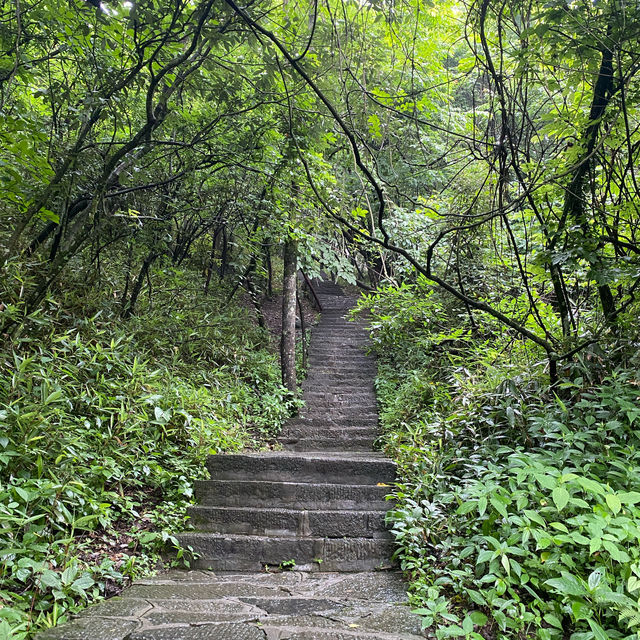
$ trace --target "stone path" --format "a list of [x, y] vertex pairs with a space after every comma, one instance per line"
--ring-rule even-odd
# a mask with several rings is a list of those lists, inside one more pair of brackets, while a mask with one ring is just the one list
[[311, 336], [308, 377], [304, 384], [305, 407], [300, 416], [287, 423], [280, 438], [283, 451], [211, 456], [207, 464], [212, 480], [196, 483], [197, 504], [190, 513], [197, 530], [180, 535], [181, 543], [192, 546], [199, 555], [193, 571], [177, 571], [134, 584], [122, 596], [94, 605], [70, 623], [38, 635], [39, 640], [416, 640], [423, 637], [419, 618], [406, 607], [406, 588], [399, 574], [390, 567], [392, 543], [384, 521], [385, 497], [395, 476], [395, 464], [371, 450], [377, 427], [376, 401], [373, 385], [375, 362], [365, 351], [368, 335], [364, 322], [349, 322], [343, 317], [355, 301], [329, 281], [317, 285], [323, 313]]

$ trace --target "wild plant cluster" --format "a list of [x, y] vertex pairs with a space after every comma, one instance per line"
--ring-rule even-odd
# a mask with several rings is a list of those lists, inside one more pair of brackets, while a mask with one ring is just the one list
[[611, 371], [601, 367], [606, 354], [593, 350], [566, 368], [557, 387], [548, 390], [542, 354], [507, 334], [479, 325], [476, 332], [463, 330], [454, 304], [419, 284], [388, 289], [363, 303], [371, 312], [374, 341], [380, 363], [377, 381], [383, 431], [381, 446], [398, 459], [402, 475], [389, 520], [398, 545], [396, 557], [412, 582], [410, 599], [438, 638], [523, 638], [589, 640], [636, 638], [640, 627], [640, 397], [636, 355], [620, 356]]
[[[189, 563], [173, 534], [185, 527], [186, 508], [191, 501], [193, 480], [205, 476], [204, 457], [209, 454], [255, 446], [275, 433], [295, 402], [281, 385], [277, 359], [268, 346], [268, 338], [239, 304], [226, 304], [221, 292], [201, 296], [195, 304], [189, 288], [196, 287], [188, 272], [170, 270], [158, 278], [152, 306], [145, 299], [139, 315], [124, 322], [111, 308], [104, 292], [90, 291], [72, 301], [67, 293], [64, 305], [52, 294], [45, 309], [27, 320], [23, 332], [0, 354], [0, 637], [28, 638], [37, 630], [64, 621], [69, 613], [102, 596], [112, 594], [130, 579], [153, 571], [165, 551], [174, 563]], [[82, 316], [93, 304], [93, 317]]]

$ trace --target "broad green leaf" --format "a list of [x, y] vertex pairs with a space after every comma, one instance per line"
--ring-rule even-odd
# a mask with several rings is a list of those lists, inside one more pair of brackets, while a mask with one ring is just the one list
[[507, 555], [502, 555], [501, 558], [501, 563], [507, 575], [510, 575], [511, 568], [509, 559]]
[[581, 596], [586, 594], [586, 591], [576, 578], [566, 572], [562, 572], [562, 577], [550, 579], [544, 583], [564, 595], [568, 595]]
[[546, 524], [545, 520], [535, 511], [526, 509], [523, 512], [528, 518], [537, 524], [544, 527]]
[[496, 497], [492, 496], [490, 500], [491, 505], [495, 508], [498, 513], [506, 519], [508, 515], [507, 509], [504, 503]]
[[461, 504], [457, 509], [456, 513], [462, 515], [469, 513], [477, 508], [477, 501], [466, 501]]
[[60, 575], [52, 570], [47, 569], [40, 575], [40, 581], [43, 586], [51, 588], [56, 589], [60, 587], [61, 583]]
[[544, 616], [544, 620], [550, 625], [556, 628], [561, 629], [562, 629], [562, 622], [553, 614], [549, 613]]
[[484, 626], [489, 621], [486, 615], [479, 611], [471, 611], [468, 615], [476, 626]]
[[602, 579], [603, 574], [601, 570], [595, 570], [589, 575], [588, 580], [588, 585], [590, 590], [594, 591], [600, 583]]
[[613, 513], [616, 514], [621, 510], [621, 503], [620, 499], [617, 495], [613, 494], [606, 494], [605, 499], [607, 504]]
[[583, 477], [579, 476], [576, 481], [586, 492], [591, 494], [604, 496], [606, 493], [605, 489], [602, 484], [590, 479]]
[[600, 625], [592, 619], [588, 619], [588, 623], [593, 633], [596, 640], [610, 640], [610, 637]]
[[564, 486], [558, 486], [553, 490], [552, 494], [552, 498], [557, 509], [560, 511], [565, 508], [568, 503], [570, 498], [570, 494]]

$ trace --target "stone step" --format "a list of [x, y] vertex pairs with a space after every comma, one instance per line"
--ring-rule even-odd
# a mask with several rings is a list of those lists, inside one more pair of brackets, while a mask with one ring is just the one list
[[373, 382], [370, 377], [354, 380], [347, 377], [339, 379], [328, 375], [321, 377], [315, 374], [309, 376], [303, 381], [302, 386], [305, 391], [309, 391], [338, 390], [338, 392], [351, 393], [360, 391], [370, 393], [374, 393], [375, 387]]
[[421, 618], [407, 607], [406, 587], [398, 573], [390, 571], [344, 573], [287, 571], [283, 572], [236, 573], [176, 570], [150, 578], [139, 580], [117, 597], [94, 604], [63, 626], [42, 631], [35, 637], [39, 640], [262, 640], [270, 639], [291, 640], [420, 640], [426, 636], [421, 630]]
[[334, 412], [321, 411], [317, 411], [304, 414], [300, 417], [306, 422], [299, 424], [296, 421], [294, 428], [304, 428], [308, 426], [321, 428], [323, 426], [337, 425], [337, 427], [347, 428], [356, 427], [367, 427], [373, 430], [378, 430], [377, 414], [354, 414], [350, 415], [338, 414]]
[[315, 328], [337, 327], [342, 328], [352, 328], [364, 331], [368, 330], [370, 322], [366, 320], [351, 320], [347, 315], [344, 310], [338, 309], [330, 310], [322, 314], [320, 321]]
[[343, 376], [343, 379], [353, 379], [356, 377], [363, 377], [365, 376], [370, 380], [377, 376], [377, 365], [366, 364], [364, 365], [344, 365], [336, 369], [334, 366], [315, 365], [314, 370], [315, 374], [324, 375], [334, 375], [336, 379], [340, 379], [339, 376]]
[[385, 511], [361, 510], [303, 510], [275, 508], [193, 506], [188, 509], [188, 514], [198, 531], [210, 531], [220, 534], [267, 536], [280, 537], [372, 538], [390, 538], [391, 536], [385, 525]]
[[377, 403], [377, 397], [373, 388], [368, 388], [358, 385], [350, 387], [339, 383], [335, 383], [330, 384], [326, 381], [323, 383], [316, 383], [309, 388], [304, 390], [304, 398], [307, 403], [318, 400], [328, 400], [345, 401], [349, 400], [358, 403], [369, 402], [373, 408]]
[[308, 357], [314, 359], [327, 358], [327, 359], [339, 357], [345, 359], [355, 358], [359, 359], [366, 358], [375, 361], [375, 357], [367, 353], [367, 349], [365, 347], [355, 346], [350, 348], [343, 345], [334, 347], [326, 345], [318, 346], [317, 347], [311, 346], [308, 351]]
[[325, 415], [311, 419], [303, 418], [297, 418], [288, 422], [282, 433], [286, 433], [288, 429], [298, 430], [329, 429], [334, 429], [338, 430], [343, 429], [365, 428], [376, 430], [378, 427], [378, 420], [377, 416], [363, 418], [359, 416], [351, 416], [343, 421], [334, 421]]
[[314, 374], [332, 374], [336, 376], [354, 377], [358, 376], [363, 377], [374, 378], [377, 374], [377, 364], [375, 361], [359, 362], [348, 362], [344, 363], [339, 366], [334, 363], [328, 363], [325, 361], [314, 362]]
[[364, 354], [352, 355], [347, 355], [340, 353], [333, 355], [309, 355], [308, 362], [311, 369], [314, 365], [327, 366], [331, 366], [338, 369], [344, 365], [350, 366], [366, 364], [375, 365], [377, 361], [372, 357]]
[[351, 327], [320, 326], [315, 328], [312, 332], [310, 345], [316, 344], [336, 346], [340, 344], [347, 345], [352, 348], [362, 345], [371, 345], [369, 332], [363, 328]]
[[374, 357], [363, 352], [346, 353], [341, 350], [335, 350], [334, 352], [323, 354], [319, 354], [311, 350], [308, 360], [311, 366], [314, 364], [333, 363], [338, 364], [346, 364], [353, 363], [357, 364], [364, 363], [370, 363], [374, 364], [376, 360]]
[[370, 324], [366, 322], [351, 321], [345, 318], [343, 314], [336, 314], [328, 317], [324, 316], [318, 324], [312, 327], [312, 331], [317, 332], [332, 332], [330, 337], [335, 338], [341, 333], [347, 331], [359, 332], [364, 335], [368, 335], [370, 331]]
[[348, 440], [339, 440], [330, 437], [302, 438], [293, 442], [289, 442], [283, 443], [284, 449], [288, 451], [307, 452], [318, 452], [322, 451], [341, 452], [372, 452], [375, 436], [363, 438], [352, 438]]
[[285, 437], [279, 440], [284, 450], [305, 452], [303, 451], [316, 452], [325, 450], [330, 451], [372, 451], [376, 440], [378, 436], [373, 433], [345, 438], [336, 437], [329, 434], [316, 433], [316, 434], [297, 437]]
[[347, 331], [343, 328], [340, 332], [334, 328], [328, 328], [326, 331], [322, 330], [315, 330], [312, 334], [310, 345], [338, 346], [342, 345], [354, 348], [370, 345], [369, 335], [361, 329]]
[[213, 480], [239, 480], [258, 479], [268, 481], [285, 481], [339, 484], [393, 483], [395, 479], [395, 462], [376, 454], [360, 455], [351, 453], [342, 455], [333, 452], [325, 455], [321, 453], [295, 454], [284, 452], [263, 452], [254, 454], [225, 454], [209, 456], [207, 466]]
[[363, 375], [357, 372], [353, 373], [347, 373], [340, 371], [326, 372], [322, 373], [315, 370], [309, 373], [302, 386], [318, 384], [319, 385], [329, 383], [336, 385], [345, 385], [347, 388], [352, 387], [374, 387], [373, 380], [371, 374]]
[[371, 403], [353, 403], [346, 401], [338, 402], [334, 402], [326, 400], [317, 400], [302, 409], [300, 413], [301, 417], [309, 417], [315, 415], [325, 415], [332, 418], [335, 421], [339, 421], [341, 417], [357, 416], [364, 415], [368, 417], [377, 416], [377, 412], [372, 407]]
[[318, 405], [304, 407], [299, 414], [299, 419], [316, 422], [318, 420], [323, 420], [328, 421], [345, 426], [358, 426], [359, 421], [378, 422], [378, 415], [376, 411], [371, 411], [369, 406], [363, 409], [355, 410], [340, 408], [329, 408]]
[[327, 424], [328, 425], [314, 426], [286, 427], [278, 437], [278, 441], [284, 443], [309, 437], [314, 438], [320, 437], [325, 438], [334, 438], [338, 440], [348, 440], [352, 438], [365, 437], [375, 438], [377, 434], [377, 430], [376, 425], [346, 427], [337, 425]]
[[368, 395], [373, 398], [372, 405], [376, 407], [377, 398], [375, 394], [373, 383], [367, 386], [360, 384], [350, 384], [344, 381], [340, 382], [325, 380], [321, 382], [313, 380], [308, 383], [303, 384], [304, 400], [309, 393], [326, 394], [334, 394], [347, 396], [347, 397], [361, 394]]
[[339, 336], [335, 336], [337, 332], [334, 328], [325, 332], [319, 331], [312, 333], [310, 347], [321, 346], [333, 348], [337, 348], [341, 346], [354, 350], [360, 348], [368, 348], [371, 343], [367, 335], [361, 331], [348, 331], [342, 330]]
[[190, 547], [200, 556], [191, 563], [194, 568], [218, 571], [262, 571], [265, 565], [274, 566], [293, 560], [298, 568], [326, 572], [351, 572], [368, 571], [390, 566], [390, 559], [394, 550], [394, 543], [389, 539], [366, 538], [310, 538], [247, 536], [235, 535], [231, 536], [209, 533], [190, 532], [177, 535], [181, 545]]
[[344, 362], [340, 367], [334, 366], [329, 367], [325, 366], [326, 358], [322, 358], [318, 357], [317, 360], [309, 370], [308, 377], [320, 377], [333, 376], [333, 379], [344, 380], [349, 380], [354, 379], [368, 382], [372, 382], [377, 372], [377, 360], [370, 360], [363, 362]]
[[368, 339], [362, 336], [341, 336], [340, 339], [336, 340], [320, 335], [313, 335], [309, 344], [309, 349], [342, 350], [349, 353], [356, 353], [360, 352], [365, 353], [369, 350], [371, 343]]
[[329, 510], [362, 509], [363, 504], [372, 510], [382, 510], [390, 507], [385, 498], [393, 489], [388, 485], [328, 484], [324, 483], [280, 482], [249, 480], [233, 481], [205, 480], [195, 482], [195, 497], [200, 505], [207, 506], [262, 507], [266, 504], [276, 504], [284, 508], [295, 509]]
[[356, 390], [350, 392], [346, 391], [330, 391], [317, 387], [304, 393], [305, 403], [309, 404], [321, 401], [335, 402], [339, 405], [348, 402], [355, 404], [361, 404], [370, 403], [370, 407], [375, 407], [377, 400], [374, 391]]

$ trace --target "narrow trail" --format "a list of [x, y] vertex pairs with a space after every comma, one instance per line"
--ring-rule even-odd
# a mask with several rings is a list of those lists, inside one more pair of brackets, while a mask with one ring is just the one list
[[[324, 281], [317, 286], [324, 313], [311, 335], [308, 378], [304, 383], [305, 409], [286, 424], [279, 439], [283, 451], [211, 456], [207, 463], [212, 479], [196, 483], [197, 505], [189, 512], [197, 530], [180, 535], [181, 543], [192, 546], [199, 555], [193, 571], [173, 571], [157, 578], [138, 581], [121, 596], [92, 606], [69, 624], [38, 635], [39, 640], [416, 640], [422, 637], [419, 617], [409, 612], [403, 579], [391, 566], [392, 542], [384, 521], [388, 486], [395, 478], [395, 464], [371, 449], [378, 428], [374, 386], [375, 360], [365, 352], [368, 336], [365, 321], [349, 322], [344, 315], [356, 302], [336, 285]], [[278, 572], [278, 566], [295, 570]]]

